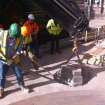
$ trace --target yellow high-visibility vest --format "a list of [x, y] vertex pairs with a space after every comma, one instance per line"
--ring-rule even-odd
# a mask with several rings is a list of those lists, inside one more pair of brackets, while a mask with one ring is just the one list
[[30, 44], [32, 42], [32, 38], [31, 35], [23, 38], [24, 40], [23, 39], [24, 42], [22, 43], [26, 44]]
[[54, 35], [60, 35], [60, 34], [62, 31], [62, 29], [58, 23], [56, 26], [53, 19], [50, 19], [48, 22], [47, 27], [49, 34]]
[[6, 57], [6, 53], [7, 41], [8, 34], [8, 30], [0, 30], [0, 59], [4, 60], [8, 59]]

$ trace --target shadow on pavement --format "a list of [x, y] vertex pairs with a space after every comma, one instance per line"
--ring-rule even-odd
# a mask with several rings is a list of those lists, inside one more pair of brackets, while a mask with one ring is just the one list
[[[30, 81], [33, 83], [29, 84], [28, 83], [28, 87], [31, 89], [36, 88], [34, 87], [39, 87], [45, 85], [52, 84], [50, 83], [55, 83], [57, 82], [53, 79], [53, 75], [58, 69], [59, 67], [60, 69], [61, 65], [65, 64], [68, 58], [70, 57], [71, 53], [70, 51], [72, 50], [68, 48], [62, 53], [64, 54], [56, 54], [52, 56], [50, 55], [48, 55], [39, 60], [43, 66], [41, 67], [44, 67], [44, 70], [40, 70], [38, 71], [34, 70], [34, 69], [30, 61], [28, 61], [30, 60], [26, 58], [22, 58], [24, 67], [23, 67], [25, 79], [25, 82], [30, 82]], [[83, 85], [85, 85], [87, 83], [96, 76], [97, 76], [97, 74], [104, 71], [104, 67], [102, 68], [98, 67], [94, 67], [88, 66], [87, 65], [83, 67], [82, 76], [83, 74]], [[14, 81], [14, 79], [10, 81], [6, 81], [9, 83], [7, 83], [7, 87], [11, 87], [9, 86], [13, 85], [17, 83], [12, 81]], [[82, 46], [85, 47], [85, 50], [82, 50], [82, 52], [86, 51], [92, 47], [91, 43], [90, 45], [86, 46]], [[8, 90], [7, 94], [13, 91], [13, 92], [18, 90], [17, 88], [16, 90], [14, 89], [9, 91]], [[14, 76], [10, 74], [10, 75], [7, 76], [11, 78], [12, 76]], [[62, 63], [59, 63], [55, 65], [54, 64], [58, 62], [60, 62]], [[60, 61], [64, 61], [62, 62]], [[40, 80], [37, 80], [38, 79]]]
[[101, 67], [95, 66], [92, 67], [92, 66], [85, 65], [83, 68], [82, 72], [83, 78], [83, 83], [84, 85], [90, 81], [92, 79], [97, 76], [97, 74], [102, 72], [105, 71], [105, 67]]

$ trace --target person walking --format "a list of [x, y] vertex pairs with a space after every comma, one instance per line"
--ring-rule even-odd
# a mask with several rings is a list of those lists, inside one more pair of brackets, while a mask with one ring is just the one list
[[55, 50], [57, 53], [61, 53], [60, 46], [60, 37], [62, 30], [62, 29], [59, 23], [57, 22], [53, 19], [49, 19], [46, 27], [48, 32], [50, 36], [51, 45], [50, 48], [50, 53], [53, 54], [54, 54]]

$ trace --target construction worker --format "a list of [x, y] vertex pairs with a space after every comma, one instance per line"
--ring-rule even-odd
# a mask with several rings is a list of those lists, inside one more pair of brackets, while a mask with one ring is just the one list
[[51, 40], [51, 46], [50, 49], [52, 55], [56, 49], [56, 52], [61, 53], [59, 43], [59, 41], [62, 30], [61, 26], [56, 22], [55, 23], [54, 19], [50, 19], [47, 24], [47, 27], [46, 27], [50, 36]]
[[[25, 22], [23, 26], [26, 26], [27, 27], [30, 34], [29, 37], [26, 37], [30, 39], [26, 41], [30, 41], [28, 42], [31, 52], [36, 55], [37, 59], [38, 58], [40, 57], [39, 52], [38, 38], [39, 26], [35, 21], [35, 18], [33, 14], [29, 14], [28, 16], [28, 20]], [[32, 38], [32, 41], [29, 40]]]
[[18, 82], [20, 88], [23, 92], [28, 93], [29, 91], [29, 89], [25, 88], [25, 84], [24, 83], [22, 71], [19, 67], [18, 65], [20, 62], [20, 61], [19, 57], [22, 46], [21, 36], [20, 33], [21, 31], [19, 25], [16, 23], [12, 23], [9, 29], [10, 30], [1, 30], [0, 33], [1, 33], [0, 36], [0, 98], [2, 98], [4, 94], [5, 83], [6, 77], [7, 72], [9, 69], [10, 68], [14, 71]]
[[[35, 69], [38, 70], [39, 68], [39, 64], [37, 58], [38, 56], [39, 58], [39, 50], [37, 38], [37, 33], [39, 29], [38, 25], [32, 21], [34, 20], [34, 17], [27, 17], [33, 19], [33, 20], [28, 21], [28, 19], [21, 28], [21, 35], [23, 36], [24, 42], [24, 49], [23, 49], [26, 53], [26, 54], [32, 62]], [[31, 15], [32, 16], [34, 15], [30, 14], [29, 16]], [[36, 32], [33, 31], [36, 30]]]

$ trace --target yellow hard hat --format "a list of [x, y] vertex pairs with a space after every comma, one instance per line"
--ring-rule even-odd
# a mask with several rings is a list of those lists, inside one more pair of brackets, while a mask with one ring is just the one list
[[21, 35], [25, 37], [30, 35], [30, 33], [27, 27], [26, 26], [22, 26], [21, 29]]

